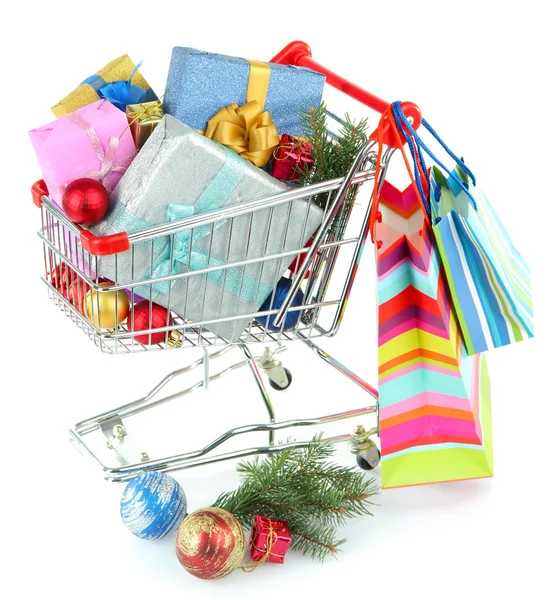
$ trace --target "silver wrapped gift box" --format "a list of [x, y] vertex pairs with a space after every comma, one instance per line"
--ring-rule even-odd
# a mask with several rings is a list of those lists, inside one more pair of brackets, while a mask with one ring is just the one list
[[[297, 200], [224, 220], [136, 244], [128, 251], [112, 256], [99, 258], [97, 269], [99, 275], [133, 288], [134, 292], [172, 310], [192, 323], [211, 321], [203, 326], [230, 341], [237, 341], [251, 320], [249, 316], [219, 323], [215, 320], [248, 315], [257, 311], [292, 261], [292, 256], [215, 270], [207, 273], [141, 285], [142, 281], [199, 270], [303, 248], [320, 224], [323, 216], [322, 210], [308, 200]], [[103, 236], [123, 231], [130, 233], [277, 194], [287, 189], [285, 185], [221, 145], [207, 138], [167, 114], [145, 144], [111, 195], [111, 207], [105, 219], [91, 228], [92, 234]]]

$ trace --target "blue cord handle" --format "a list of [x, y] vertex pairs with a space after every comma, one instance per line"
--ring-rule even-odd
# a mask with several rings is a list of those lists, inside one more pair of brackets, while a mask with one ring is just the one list
[[[401, 102], [397, 101], [392, 104], [393, 113], [398, 127], [403, 134], [408, 144], [414, 163], [414, 167], [420, 193], [425, 194], [419, 182], [417, 163], [418, 160], [424, 173], [427, 169], [422, 152], [424, 150], [428, 156], [440, 166], [459, 186], [469, 198], [474, 209], [477, 210], [477, 205], [475, 200], [464, 183], [447, 168], [432, 152], [424, 143], [403, 112], [401, 108]], [[464, 162], [453, 153], [428, 122], [423, 117], [422, 124], [433, 136], [464, 173], [468, 175], [475, 186], [476, 184], [476, 179], [474, 175]], [[415, 142], [417, 149], [417, 157], [411, 144], [409, 143], [410, 137], [410, 133]], [[401, 126], [403, 123], [407, 131]]]

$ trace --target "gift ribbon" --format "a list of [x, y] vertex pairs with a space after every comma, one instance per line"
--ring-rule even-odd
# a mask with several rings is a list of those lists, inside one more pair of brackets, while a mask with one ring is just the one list
[[[199, 226], [192, 229], [180, 231], [173, 234], [174, 240], [172, 249], [171, 236], [155, 239], [153, 251], [159, 255], [151, 271], [147, 272], [143, 278], [158, 278], [178, 274], [181, 268], [191, 271], [226, 265], [226, 261], [209, 253], [205, 250], [195, 247], [194, 242], [210, 235], [215, 230], [226, 222], [220, 221], [216, 223]], [[167, 209], [167, 220], [171, 223], [220, 209], [224, 200], [231, 194], [244, 175], [246, 163], [230, 151], [226, 149], [226, 159], [221, 169], [198, 199], [194, 205], [175, 204], [169, 203]], [[207, 272], [208, 281], [221, 286], [250, 304], [260, 306], [272, 291], [272, 287], [236, 268], [229, 268]], [[123, 204], [117, 203], [106, 219], [113, 229], [130, 233], [151, 228], [151, 224], [131, 214]], [[167, 280], [152, 283], [152, 290], [158, 293], [168, 293], [171, 284]], [[149, 297], [149, 286], [141, 286], [134, 291], [144, 297]]]
[[263, 111], [270, 78], [270, 66], [266, 63], [248, 60], [250, 68], [246, 99], [246, 104], [241, 107], [234, 103], [222, 109], [208, 121], [204, 135], [222, 144], [259, 167], [263, 167], [270, 159], [274, 150], [279, 143], [280, 139], [269, 112]]
[[124, 112], [128, 104], [138, 104], [144, 102], [155, 94], [150, 87], [147, 91], [131, 83], [134, 75], [143, 63], [139, 63], [133, 70], [128, 80], [119, 80], [111, 82], [107, 82], [103, 77], [97, 74], [91, 76], [85, 79], [82, 84], [89, 85], [98, 95], [101, 99], [105, 99]]
[[[106, 151], [95, 130], [89, 122], [76, 112], [67, 115], [75, 124], [85, 131], [90, 141], [96, 155], [100, 163], [100, 169], [81, 176], [83, 178], [88, 178], [100, 181], [109, 194], [113, 188], [108, 176], [113, 173], [124, 173], [131, 163], [135, 155], [131, 155], [119, 160], [115, 160], [114, 157], [119, 145], [120, 137], [111, 136]], [[58, 193], [62, 193], [72, 180], [70, 180], [55, 188]]]

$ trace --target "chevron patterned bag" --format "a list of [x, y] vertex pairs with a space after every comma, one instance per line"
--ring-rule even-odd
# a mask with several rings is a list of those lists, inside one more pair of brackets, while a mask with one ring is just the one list
[[[533, 315], [530, 271], [486, 197], [473, 183], [465, 172], [457, 166], [447, 178], [434, 166], [431, 173], [430, 203], [434, 234], [442, 261], [445, 268], [456, 312], [468, 353], [482, 352], [533, 337]], [[466, 191], [473, 197], [474, 207]]]
[[376, 237], [378, 280], [379, 362], [379, 417], [382, 459], [382, 484], [384, 488], [492, 476], [493, 470], [489, 376], [484, 357], [478, 354], [469, 357], [461, 337], [446, 281], [444, 271], [421, 200], [413, 186], [401, 192], [386, 181], [381, 190], [378, 206], [381, 215], [376, 224]]

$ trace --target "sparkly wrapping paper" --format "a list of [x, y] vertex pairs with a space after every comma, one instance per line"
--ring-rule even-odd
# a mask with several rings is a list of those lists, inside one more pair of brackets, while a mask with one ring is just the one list
[[[164, 100], [164, 111], [193, 128], [204, 131], [207, 126], [207, 121], [223, 108], [233, 103], [242, 106], [246, 103], [246, 95], [250, 69], [249, 63], [241, 58], [199, 51], [191, 48], [175, 47], [172, 53]], [[301, 135], [302, 131], [298, 118], [300, 109], [320, 105], [325, 81], [325, 76], [308, 69], [300, 67], [270, 64], [270, 77], [264, 109], [269, 111], [279, 134]]]
[[[206, 138], [167, 114], [157, 127], [111, 196], [111, 208], [103, 221], [90, 229], [96, 235], [107, 235], [121, 231], [135, 231], [168, 222], [169, 212], [199, 214], [276, 194], [286, 190], [286, 186], [224, 147]], [[195, 271], [208, 265], [196, 266], [194, 258], [210, 255], [218, 260], [217, 265], [258, 257], [302, 247], [322, 221], [322, 211], [314, 204], [301, 199], [291, 203], [218, 222], [211, 234], [211, 226], [197, 227], [180, 242], [179, 234], [174, 235], [172, 274]], [[257, 310], [291, 262], [290, 257], [235, 268], [215, 271], [225, 277], [208, 277], [204, 274], [175, 280], [171, 285], [160, 283], [152, 285], [152, 300], [194, 322], [253, 313]], [[135, 250], [99, 259], [99, 274], [113, 280], [117, 276], [118, 283], [123, 285], [136, 284], [151, 277], [151, 243], [135, 244]], [[232, 341], [236, 341], [249, 322], [249, 317], [220, 324], [207, 324], [206, 328]], [[155, 243], [152, 265], [154, 276], [169, 275], [170, 270], [161, 273], [157, 266], [170, 252], [169, 237], [164, 237]], [[148, 286], [136, 285], [134, 292], [148, 298], [150, 291]], [[181, 262], [175, 260], [178, 252], [186, 252]], [[207, 209], [206, 196], [211, 196], [212, 206]], [[234, 287], [238, 272], [241, 286]]]
[[[127, 54], [110, 62], [93, 76], [89, 77], [74, 90], [53, 107], [52, 111], [57, 118], [61, 117], [76, 110], [101, 99], [96, 91], [106, 83], [125, 80], [128, 80], [132, 74], [136, 66]], [[156, 100], [156, 96], [148, 84], [138, 70], [133, 76], [132, 83], [137, 86], [147, 91], [144, 101], [151, 101]]]
[[128, 105], [126, 108], [126, 114], [129, 122], [132, 135], [136, 144], [137, 150], [141, 149], [144, 144], [155, 128], [160, 122], [164, 115], [160, 101], [154, 101], [150, 102], [145, 102], [138, 104]]
[[[136, 148], [124, 113], [105, 100], [100, 100], [52, 122], [29, 133], [51, 199], [60, 206], [64, 189], [71, 181], [83, 177], [91, 177], [96, 174], [93, 178], [100, 179], [109, 190], [117, 184], [125, 169], [122, 165], [128, 165], [136, 154]], [[95, 149], [93, 142], [85, 129], [72, 119], [80, 118], [93, 129], [102, 148]], [[112, 156], [106, 157], [112, 138], [118, 138], [116, 150]], [[102, 161], [99, 157], [99, 153], [105, 155]]]

